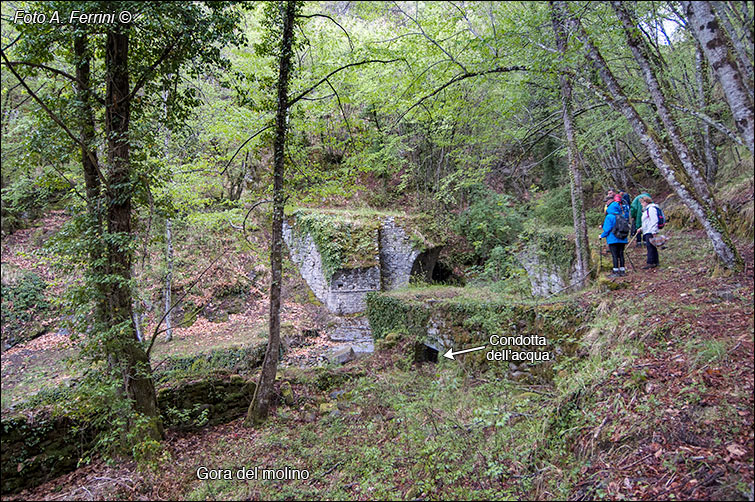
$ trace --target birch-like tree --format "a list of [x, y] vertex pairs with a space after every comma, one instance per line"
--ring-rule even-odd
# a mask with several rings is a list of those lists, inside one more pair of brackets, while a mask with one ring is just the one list
[[[682, 4], [692, 32], [700, 45], [723, 90], [727, 102], [732, 113], [737, 130], [745, 145], [751, 153], [755, 154], [754, 136], [755, 124], [752, 92], [747, 89], [752, 87], [752, 83], [747, 81], [753, 73], [752, 62], [745, 57], [738, 60], [730, 49], [733, 45], [726, 33], [721, 27], [720, 21], [708, 1], [684, 1]], [[743, 73], [740, 69], [740, 65], [748, 69]]]
[[[589, 260], [590, 254], [584, 203], [584, 193], [582, 179], [582, 173], [579, 166], [579, 151], [576, 140], [576, 129], [574, 123], [572, 95], [572, 83], [570, 75], [564, 71], [559, 71], [559, 78], [562, 106], [562, 115], [567, 148], [573, 223], [575, 232], [577, 285], [582, 289], [586, 284], [588, 272], [590, 268]], [[551, 2], [550, 6], [553, 29], [558, 50], [560, 54], [560, 60], [563, 65], [567, 52], [568, 38], [561, 13]]]
[[[591, 65], [598, 74], [605, 85], [605, 89], [599, 89], [589, 82], [582, 80], [594, 89], [617, 111], [625, 117], [669, 185], [700, 222], [712, 243], [714, 251], [724, 266], [732, 270], [741, 270], [742, 261], [729, 236], [723, 219], [716, 209], [704, 179], [690, 179], [701, 176], [698, 170], [687, 171], [685, 167], [690, 161], [681, 161], [677, 152], [667, 148], [659, 132], [648, 124], [631, 101], [596, 45], [583, 27], [581, 21], [570, 12], [568, 5], [564, 2], [555, 2], [556, 8], [560, 10], [566, 21], [566, 25], [582, 42], [584, 51]], [[652, 80], [651, 75], [646, 75], [647, 80]]]

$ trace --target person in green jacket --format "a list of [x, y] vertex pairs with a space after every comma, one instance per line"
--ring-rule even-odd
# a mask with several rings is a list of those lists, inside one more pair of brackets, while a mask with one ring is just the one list
[[[642, 227], [642, 209], [640, 199], [643, 197], [651, 197], [648, 193], [644, 192], [633, 199], [630, 206], [630, 218], [632, 226], [632, 234], [629, 235], [634, 235], [637, 231], [637, 229]], [[637, 248], [642, 246], [643, 237], [639, 235], [636, 241]]]

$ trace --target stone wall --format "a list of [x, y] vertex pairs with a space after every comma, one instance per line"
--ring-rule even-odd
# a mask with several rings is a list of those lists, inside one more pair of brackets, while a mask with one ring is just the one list
[[375, 267], [348, 269], [341, 269], [335, 272], [330, 282], [330, 289], [325, 303], [331, 311], [337, 314], [351, 314], [365, 311], [366, 306], [365, 297], [367, 292], [379, 290], [381, 283], [381, 268]]
[[328, 299], [330, 287], [329, 282], [326, 278], [321, 256], [317, 249], [316, 245], [312, 236], [308, 234], [295, 234], [292, 227], [285, 221], [283, 223], [283, 235], [284, 241], [289, 249], [291, 259], [297, 267], [301, 275], [307, 283], [312, 291], [318, 299], [329, 307], [328, 303]]
[[46, 410], [35, 414], [21, 415], [2, 420], [2, 446], [1, 450], [2, 480], [1, 489], [2, 493], [10, 493], [41, 484], [54, 477], [76, 469], [79, 459], [91, 447], [95, 434], [91, 427], [78, 428], [69, 417], [52, 417]]
[[249, 381], [238, 375], [221, 375], [213, 377], [205, 377], [200, 380], [188, 382], [181, 382], [172, 386], [160, 389], [157, 393], [158, 404], [166, 426], [183, 429], [191, 429], [207, 425], [215, 425], [229, 422], [245, 414], [252, 399], [256, 385], [253, 381]]
[[383, 290], [399, 289], [408, 285], [411, 272], [416, 258], [420, 255], [421, 251], [413, 248], [409, 238], [404, 229], [397, 225], [393, 216], [383, 219], [379, 232], [380, 254], [380, 270]]
[[531, 285], [532, 295], [544, 297], [566, 291], [568, 287], [578, 281], [576, 270], [576, 251], [573, 233], [569, 233], [558, 229], [541, 228], [534, 230], [530, 230], [522, 234], [522, 245], [515, 254], [516, 259], [526, 271]]
[[[67, 417], [54, 417], [45, 409], [3, 419], [1, 447], [2, 483], [0, 489], [3, 493], [12, 493], [41, 484], [55, 477], [75, 470], [81, 457], [93, 447], [97, 431], [88, 421], [77, 422]], [[165, 425], [172, 428], [187, 429], [229, 422], [244, 415], [254, 394], [255, 383], [240, 376], [220, 373], [199, 380], [178, 382], [157, 391], [158, 403]]]
[[573, 262], [567, 265], [554, 263], [544, 259], [540, 255], [538, 248], [533, 245], [529, 245], [523, 250], [516, 254], [516, 258], [526, 271], [529, 279], [533, 296], [539, 296], [543, 297], [553, 295], [563, 291], [571, 284], [576, 283], [578, 279]]
[[[426, 293], [382, 292], [369, 294], [367, 313], [372, 333], [376, 341], [393, 334], [433, 349], [441, 355], [449, 349], [460, 350], [485, 345], [488, 349], [465, 354], [461, 358], [465, 367], [478, 370], [492, 370], [503, 376], [517, 379], [525, 378], [534, 383], [544, 383], [552, 380], [554, 363], [563, 355], [574, 355], [586, 323], [593, 309], [573, 302], [556, 302], [538, 305], [518, 303], [487, 290], [449, 287]], [[497, 348], [489, 345], [490, 335], [507, 336], [538, 336], [546, 338], [547, 346], [512, 346], [507, 348], [518, 351], [546, 351], [550, 353], [550, 361], [513, 363], [502, 361], [492, 362], [486, 359], [487, 350]]]
[[376, 237], [375, 256], [369, 256], [369, 262], [378, 265], [337, 269], [328, 280], [322, 257], [312, 236], [305, 233], [299, 234], [288, 222], [284, 222], [283, 235], [290, 252], [291, 259], [298, 268], [300, 273], [318, 299], [325, 304], [330, 311], [336, 314], [352, 314], [362, 312], [366, 309], [366, 294], [373, 291], [390, 290], [406, 287], [413, 272], [430, 281], [440, 248], [436, 246], [424, 252], [413, 245], [409, 235], [396, 221], [395, 217], [382, 217]]

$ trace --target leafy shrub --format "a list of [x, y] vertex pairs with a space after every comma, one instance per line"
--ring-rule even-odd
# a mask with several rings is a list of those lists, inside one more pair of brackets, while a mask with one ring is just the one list
[[59, 199], [70, 188], [66, 182], [57, 177], [44, 174], [37, 178], [22, 178], [2, 189], [2, 206], [3, 220], [8, 219], [12, 224], [4, 225], [3, 229], [9, 232], [19, 227], [23, 220], [30, 221], [39, 217], [48, 204]]
[[522, 230], [523, 218], [517, 211], [515, 202], [511, 197], [488, 191], [480, 191], [469, 208], [460, 214], [454, 225], [454, 230], [465, 238], [473, 248], [474, 260], [481, 264], [489, 258], [492, 250], [499, 246], [505, 246], [514, 242]]
[[47, 284], [40, 276], [34, 273], [27, 273], [14, 285], [3, 286], [1, 316], [3, 339], [15, 343], [23, 339], [32, 337], [39, 333], [32, 333], [34, 327], [30, 324], [36, 314], [42, 314], [51, 307], [44, 294]]
[[533, 209], [534, 216], [549, 226], [573, 226], [572, 205], [570, 189], [567, 185], [549, 191], [539, 198], [535, 203]]

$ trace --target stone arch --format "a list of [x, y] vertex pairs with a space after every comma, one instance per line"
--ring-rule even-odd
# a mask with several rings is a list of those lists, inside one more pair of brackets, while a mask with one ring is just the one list
[[434, 268], [435, 268], [441, 248], [437, 247], [436, 248], [432, 248], [418, 254], [413, 263], [411, 268], [410, 277], [415, 277], [420, 280], [426, 282], [432, 282]]

